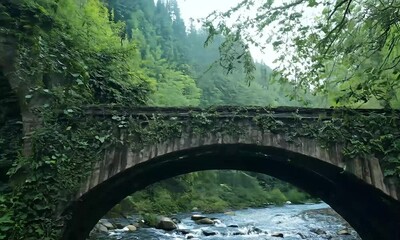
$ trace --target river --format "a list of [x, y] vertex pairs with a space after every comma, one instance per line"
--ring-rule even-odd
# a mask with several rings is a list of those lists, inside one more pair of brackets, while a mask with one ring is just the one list
[[[134, 232], [111, 231], [107, 234], [102, 234], [98, 233], [91, 236], [90, 240], [115, 240], [119, 239], [134, 240], [138, 239], [153, 240], [176, 240], [191, 239], [218, 240], [222, 239], [227, 240], [252, 240], [275, 239], [309, 239], [320, 240], [324, 239], [339, 240], [351, 240], [360, 239], [357, 234], [346, 222], [324, 203], [314, 204], [275, 206], [259, 209], [248, 209], [235, 211], [234, 215], [226, 214], [206, 214], [207, 217], [220, 219], [220, 222], [212, 226], [204, 225], [196, 225], [190, 218], [193, 213], [181, 214], [174, 216], [182, 221], [179, 225], [179, 229], [184, 229], [191, 233], [183, 234], [177, 231], [165, 232], [167, 231], [150, 228], [142, 228]], [[205, 236], [206, 233], [216, 234], [211, 236]], [[337, 234], [341, 231], [342, 234], [350, 234], [346, 235]]]

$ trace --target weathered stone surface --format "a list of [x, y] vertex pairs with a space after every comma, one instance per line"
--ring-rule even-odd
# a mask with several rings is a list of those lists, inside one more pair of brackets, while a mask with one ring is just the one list
[[349, 231], [347, 230], [349, 229], [343, 229], [339, 231], [336, 233], [339, 235], [351, 235]]
[[165, 217], [161, 217], [160, 216], [159, 221], [156, 227], [156, 228], [165, 230], [169, 231], [177, 229], [177, 226], [172, 219]]
[[101, 224], [96, 224], [95, 229], [96, 230], [102, 232], [107, 232], [108, 230], [108, 228]]
[[274, 233], [270, 235], [273, 237], [275, 237], [284, 238], [284, 234], [282, 233]]
[[209, 230], [207, 230], [203, 229], [202, 232], [205, 236], [213, 236], [217, 234], [217, 232]]
[[206, 218], [206, 216], [197, 214], [191, 216], [191, 220], [195, 220], [193, 221], [199, 220], [205, 218]]
[[321, 229], [317, 228], [315, 229], [311, 229], [310, 231], [318, 235], [322, 235], [326, 234], [326, 231], [325, 231]]
[[114, 229], [115, 227], [114, 225], [107, 220], [105, 219], [101, 219], [99, 222], [100, 224], [106, 227], [106, 228], [110, 230], [110, 229]]
[[127, 231], [133, 232], [137, 230], [136, 226], [132, 225], [128, 225], [125, 227], [129, 230]]
[[204, 218], [194, 221], [198, 224], [204, 224], [209, 225], [214, 224], [214, 221], [212, 219], [208, 218]]

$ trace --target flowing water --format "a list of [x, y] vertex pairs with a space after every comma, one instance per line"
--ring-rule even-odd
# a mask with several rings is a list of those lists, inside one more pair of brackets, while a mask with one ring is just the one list
[[[211, 226], [205, 225], [199, 225], [194, 222], [190, 218], [193, 213], [181, 214], [174, 216], [182, 221], [179, 225], [179, 229], [183, 229], [186, 234], [184, 234], [179, 231], [167, 231], [151, 228], [142, 228], [134, 232], [122, 232], [121, 230], [111, 231], [107, 233], [96, 233], [91, 236], [90, 240], [111, 240], [124, 239], [131, 240], [135, 239], [154, 240], [176, 240], [191, 239], [218, 240], [222, 239], [231, 240], [252, 240], [275, 239], [309, 239], [320, 240], [325, 239], [340, 240], [360, 239], [355, 231], [339, 216], [330, 209], [328, 205], [322, 203], [318, 204], [294, 205], [287, 205], [279, 207], [270, 207], [259, 209], [250, 209], [235, 211], [235, 215], [221, 214], [204, 214], [208, 217], [218, 219], [217, 223]], [[337, 233], [344, 229], [351, 235], [343, 235]], [[211, 236], [204, 236], [209, 234], [215, 234]]]

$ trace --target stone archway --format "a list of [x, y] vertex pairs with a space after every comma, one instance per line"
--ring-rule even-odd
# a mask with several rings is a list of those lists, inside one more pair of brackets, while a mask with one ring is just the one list
[[68, 240], [86, 239], [90, 231], [101, 217], [116, 204], [130, 194], [158, 181], [182, 174], [200, 170], [223, 169], [230, 169], [250, 171], [264, 173], [288, 182], [320, 198], [327, 203], [346, 220], [359, 234], [364, 240], [383, 239], [391, 240], [400, 238], [400, 207], [398, 202], [383, 192], [354, 175], [344, 171], [339, 167], [317, 158], [281, 148], [251, 144], [235, 143], [237, 144], [213, 144], [173, 151], [154, 157], [123, 170], [95, 186], [86, 192], [70, 205], [66, 212], [72, 215], [66, 224], [63, 239]]

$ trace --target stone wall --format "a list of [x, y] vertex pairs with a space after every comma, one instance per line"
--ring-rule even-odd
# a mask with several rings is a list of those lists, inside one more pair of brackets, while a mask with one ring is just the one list
[[[90, 177], [78, 194], [78, 197], [110, 178], [128, 169], [157, 157], [175, 152], [187, 150], [203, 146], [212, 145], [235, 144], [246, 144], [259, 146], [272, 147], [278, 149], [282, 149], [293, 155], [298, 154], [316, 159], [340, 168], [349, 173], [353, 174], [363, 181], [373, 186], [396, 199], [399, 199], [399, 193], [394, 180], [384, 181], [384, 177], [379, 162], [377, 158], [366, 159], [344, 160], [341, 151], [341, 146], [337, 145], [326, 148], [322, 148], [319, 143], [315, 140], [303, 138], [299, 138], [294, 141], [288, 142], [283, 135], [264, 132], [246, 121], [242, 124], [245, 129], [245, 135], [235, 136], [218, 133], [205, 135], [197, 135], [191, 131], [190, 126], [184, 132], [181, 137], [164, 142], [146, 146], [141, 151], [132, 151], [130, 147], [116, 149], [112, 149], [106, 152], [103, 160], [99, 161], [94, 168]], [[313, 170], [313, 166], [304, 162], [304, 167]], [[298, 161], [299, 166], [303, 164], [299, 159], [290, 159], [294, 162]]]

